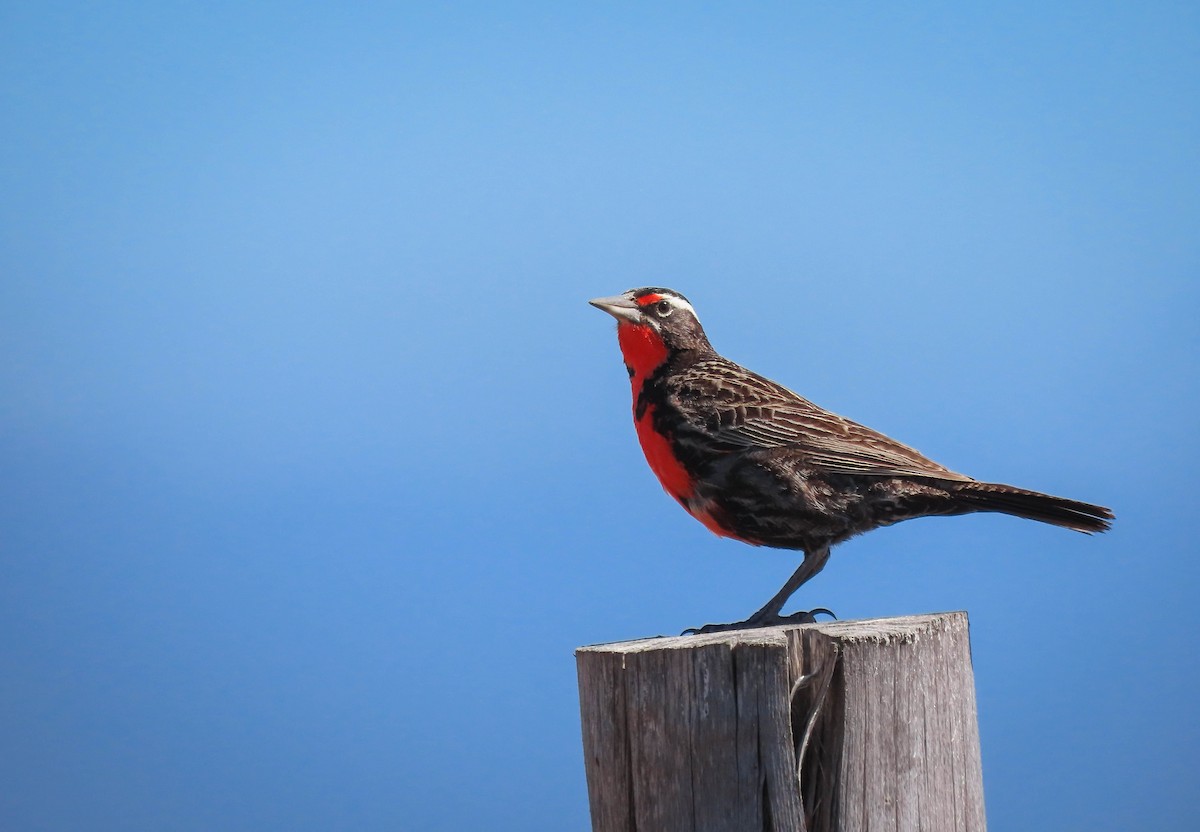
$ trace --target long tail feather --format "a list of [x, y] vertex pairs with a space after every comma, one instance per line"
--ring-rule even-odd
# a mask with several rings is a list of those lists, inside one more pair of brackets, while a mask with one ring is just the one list
[[1060, 526], [1089, 534], [1109, 530], [1114, 513], [1108, 508], [1006, 485], [993, 483], [970, 482], [960, 484], [955, 495], [978, 511], [999, 512]]

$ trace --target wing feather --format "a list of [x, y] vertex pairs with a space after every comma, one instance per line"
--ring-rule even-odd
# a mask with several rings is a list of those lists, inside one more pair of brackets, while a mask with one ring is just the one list
[[919, 452], [869, 428], [821, 408], [780, 385], [717, 356], [705, 359], [673, 375], [668, 392], [669, 401], [684, 417], [692, 429], [706, 434], [715, 447], [733, 450], [756, 448], [789, 448], [804, 456], [807, 464], [824, 472], [857, 475], [921, 477], [961, 481], [972, 480], [922, 456]]

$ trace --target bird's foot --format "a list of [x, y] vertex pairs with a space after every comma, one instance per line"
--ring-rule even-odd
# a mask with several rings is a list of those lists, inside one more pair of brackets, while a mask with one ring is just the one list
[[778, 614], [762, 616], [755, 615], [744, 621], [725, 624], [710, 624], [697, 628], [689, 628], [680, 635], [703, 634], [795, 624], [803, 624], [816, 623], [818, 614], [824, 614], [833, 619], [838, 618], [833, 612], [825, 608], [815, 608], [809, 611], [801, 611], [784, 616]]

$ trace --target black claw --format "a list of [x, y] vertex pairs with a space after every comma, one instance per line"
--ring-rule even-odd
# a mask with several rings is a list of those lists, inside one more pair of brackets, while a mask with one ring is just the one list
[[808, 611], [801, 611], [785, 616], [779, 616], [770, 626], [775, 626], [782, 623], [817, 623], [817, 614], [824, 614], [837, 621], [837, 616], [830, 610], [826, 608], [815, 608]]
[[815, 608], [809, 611], [801, 611], [785, 616], [776, 615], [758, 619], [752, 618], [744, 621], [725, 624], [709, 624], [696, 628], [689, 628], [683, 631], [681, 635], [705, 634], [743, 629], [752, 629], [789, 624], [798, 624], [817, 623], [817, 614], [824, 614], [836, 620], [837, 616], [831, 611], [825, 608]]

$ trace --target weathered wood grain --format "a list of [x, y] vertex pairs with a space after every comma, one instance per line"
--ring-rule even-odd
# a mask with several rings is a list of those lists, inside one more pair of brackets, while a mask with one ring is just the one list
[[585, 759], [594, 832], [686, 832], [824, 830], [985, 830], [982, 782], [967, 620], [963, 612], [855, 622], [837, 622], [629, 642], [580, 648], [577, 653]]

